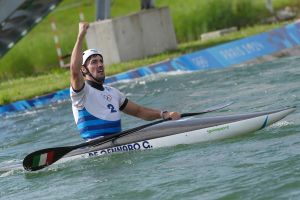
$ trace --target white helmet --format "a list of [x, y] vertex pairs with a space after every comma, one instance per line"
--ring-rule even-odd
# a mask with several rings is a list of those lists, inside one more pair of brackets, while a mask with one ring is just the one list
[[82, 63], [82, 65], [84, 65], [86, 61], [90, 56], [95, 55], [100, 55], [102, 58], [102, 55], [98, 50], [94, 49], [89, 49], [83, 52], [83, 55], [82, 60], [83, 58]]

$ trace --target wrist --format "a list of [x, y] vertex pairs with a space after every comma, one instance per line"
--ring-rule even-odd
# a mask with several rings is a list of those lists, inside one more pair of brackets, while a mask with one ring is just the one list
[[167, 119], [167, 117], [165, 117], [165, 113], [166, 114], [169, 112], [167, 111], [161, 111], [160, 113], [160, 117], [163, 119]]

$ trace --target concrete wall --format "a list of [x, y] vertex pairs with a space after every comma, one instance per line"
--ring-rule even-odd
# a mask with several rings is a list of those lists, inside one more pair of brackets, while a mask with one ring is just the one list
[[163, 52], [167, 50], [176, 49], [177, 43], [172, 21], [170, 15], [169, 10], [166, 6], [162, 8], [145, 10], [134, 14], [123, 17], [98, 21], [91, 23], [86, 36], [87, 44], [88, 48], [95, 48], [103, 52], [104, 59], [106, 64], [116, 63], [126, 61], [143, 58]]

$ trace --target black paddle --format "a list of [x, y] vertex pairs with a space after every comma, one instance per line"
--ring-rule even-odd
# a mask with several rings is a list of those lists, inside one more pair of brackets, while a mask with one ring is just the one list
[[[94, 146], [103, 144], [107, 142], [115, 140], [126, 135], [131, 134], [148, 127], [167, 121], [172, 119], [164, 119], [146, 124], [109, 136], [104, 137], [87, 142], [72, 146], [58, 147], [44, 149], [33, 152], [29, 154], [24, 158], [23, 163], [23, 167], [28, 171], [34, 171], [42, 169], [45, 167], [50, 165], [57, 161], [65, 155], [70, 152], [76, 149], [89, 146]], [[186, 117], [204, 114], [224, 108], [232, 104], [233, 102], [222, 104], [211, 107], [205, 110], [200, 112], [190, 113], [185, 113], [181, 114], [181, 118]]]

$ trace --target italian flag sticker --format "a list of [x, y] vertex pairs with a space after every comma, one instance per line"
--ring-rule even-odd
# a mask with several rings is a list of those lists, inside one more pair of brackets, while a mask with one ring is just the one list
[[47, 165], [52, 163], [54, 155], [54, 152], [53, 151], [39, 155], [34, 156], [33, 159], [33, 167], [42, 166]]

